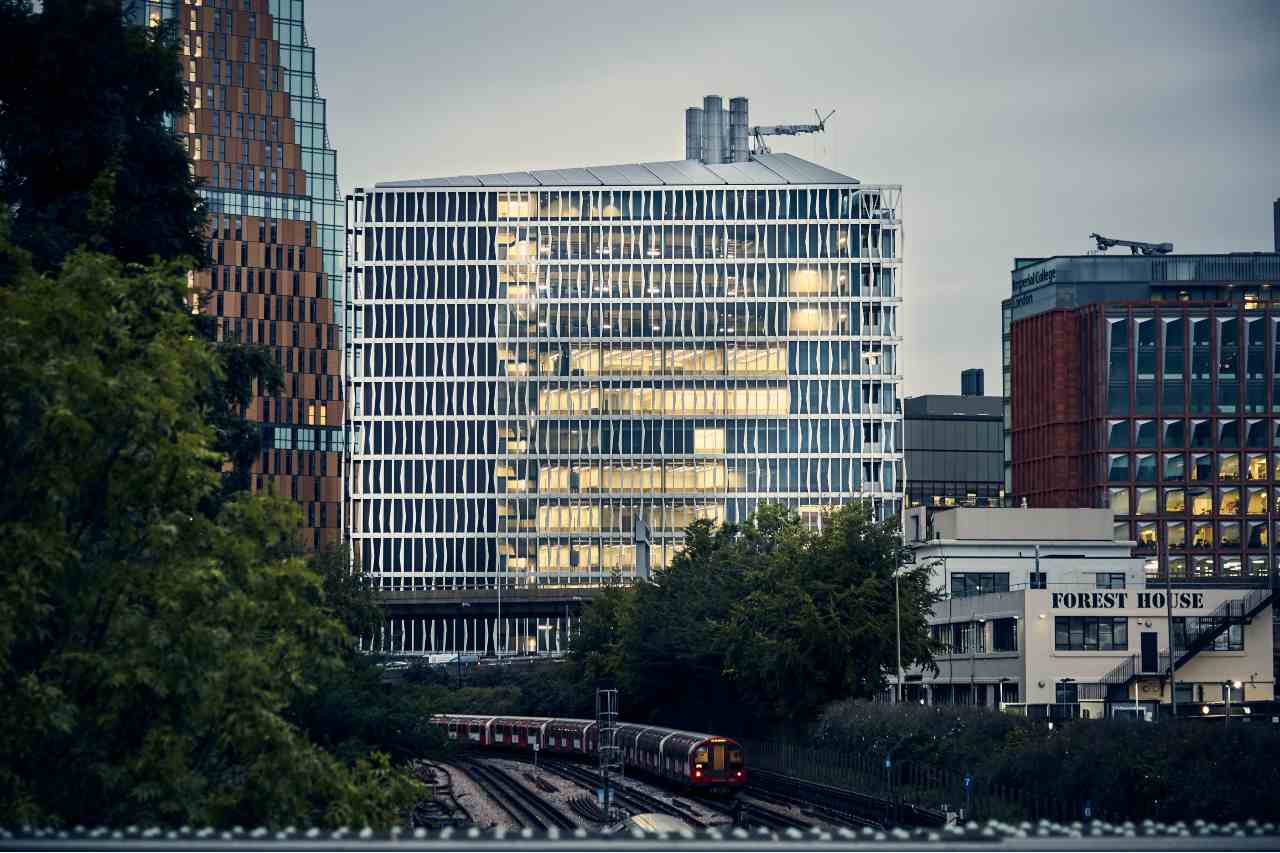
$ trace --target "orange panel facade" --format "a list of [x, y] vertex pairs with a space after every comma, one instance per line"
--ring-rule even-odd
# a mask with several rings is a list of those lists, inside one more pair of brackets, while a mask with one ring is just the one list
[[[201, 309], [220, 318], [219, 336], [269, 348], [282, 368], [285, 386], [275, 395], [254, 397], [247, 415], [262, 424], [262, 449], [252, 473], [253, 490], [293, 498], [302, 508], [302, 542], [311, 549], [340, 541], [343, 404], [341, 376], [342, 326], [340, 232], [341, 217], [336, 184], [336, 158], [324, 130], [324, 105], [314, 86], [314, 52], [302, 37], [301, 3], [279, 0], [190, 0], [163, 6], [164, 18], [175, 17], [181, 33], [183, 70], [191, 96], [192, 112], [176, 119], [210, 210], [208, 251], [212, 266], [195, 277], [205, 296]], [[305, 93], [296, 104], [289, 91]]]

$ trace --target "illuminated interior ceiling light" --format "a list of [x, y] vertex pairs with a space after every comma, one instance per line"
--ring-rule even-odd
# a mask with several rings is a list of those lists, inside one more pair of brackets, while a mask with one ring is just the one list
[[658, 249], [654, 248], [650, 248], [647, 252], [648, 257], [658, 257], [660, 253]]

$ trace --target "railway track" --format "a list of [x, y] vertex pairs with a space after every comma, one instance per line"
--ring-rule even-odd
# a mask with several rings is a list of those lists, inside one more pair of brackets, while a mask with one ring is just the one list
[[824, 824], [839, 827], [861, 828], [865, 827], [878, 829], [883, 828], [883, 823], [863, 816], [817, 804], [800, 796], [790, 795], [748, 783], [747, 794], [752, 797], [773, 804], [800, 809], [805, 814], [813, 816]]
[[[420, 765], [428, 770], [434, 779], [430, 783], [434, 799], [437, 803], [443, 798], [451, 813], [450, 815], [441, 815], [427, 814], [423, 816], [425, 825], [445, 825], [458, 822], [457, 815], [462, 815], [462, 823], [469, 824], [474, 822], [470, 813], [458, 800], [454, 786], [452, 774], [447, 767], [433, 762], [425, 761]], [[443, 783], [437, 781], [443, 776]]]
[[801, 808], [827, 821], [854, 827], [882, 828], [897, 823], [914, 826], [939, 827], [945, 823], [945, 817], [940, 813], [908, 803], [896, 803], [890, 800], [842, 788], [809, 781], [762, 769], [752, 769], [749, 777], [748, 792], [758, 798]]
[[[612, 789], [614, 802], [635, 814], [646, 813], [659, 813], [675, 817], [690, 824], [696, 828], [705, 828], [707, 823], [690, 810], [646, 793], [629, 786], [617, 786]], [[569, 780], [595, 791], [602, 783], [597, 773], [575, 765], [552, 761], [542, 761], [541, 767]]]
[[[631, 787], [620, 786], [615, 789], [615, 802], [621, 804], [637, 813], [656, 812], [676, 817], [698, 828], [705, 828], [707, 823], [687, 806], [675, 801], [668, 802]], [[739, 816], [745, 825], [763, 826], [769, 829], [782, 830], [793, 828], [806, 830], [812, 827], [813, 823], [753, 803], [742, 802]], [[565, 778], [591, 788], [599, 787], [600, 782], [599, 775], [576, 765], [551, 763], [556, 766], [550, 767], [544, 762], [543, 766]], [[700, 803], [727, 816], [731, 815], [731, 810], [716, 802], [703, 798], [699, 798]]]
[[501, 768], [474, 760], [459, 764], [495, 801], [505, 811], [521, 826], [536, 830], [546, 831], [551, 829], [572, 830], [579, 828], [576, 822], [542, 797], [531, 791]]
[[741, 806], [741, 823], [748, 826], [763, 826], [769, 829], [784, 830], [793, 828], [803, 830], [811, 829], [815, 824], [753, 803], [743, 802]]

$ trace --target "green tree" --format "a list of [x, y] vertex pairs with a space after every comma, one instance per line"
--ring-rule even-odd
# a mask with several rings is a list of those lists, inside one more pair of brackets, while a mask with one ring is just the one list
[[[894, 525], [873, 522], [868, 506], [853, 503], [830, 514], [821, 533], [812, 532], [791, 509], [765, 504], [741, 525], [716, 525], [700, 520], [687, 529], [683, 551], [649, 583], [611, 591], [585, 609], [573, 655], [584, 682], [608, 681], [620, 687], [629, 719], [747, 733], [791, 720], [812, 720], [826, 702], [880, 691], [896, 665], [894, 573], [903, 555]], [[920, 566], [900, 573], [903, 665], [932, 664], [926, 617], [936, 598], [928, 589], [928, 567]]]
[[[852, 502], [826, 516], [821, 534], [809, 531], [794, 514], [773, 509], [756, 520], [770, 546], [746, 568], [745, 595], [735, 601], [721, 631], [726, 667], [745, 695], [760, 704], [759, 713], [776, 719], [811, 718], [827, 702], [842, 698], [871, 696], [886, 685], [886, 675], [896, 670], [895, 575], [903, 554], [895, 523], [875, 523], [866, 504]], [[928, 587], [929, 567], [919, 566], [899, 572], [903, 667], [933, 664], [927, 629], [928, 614], [937, 597]]]
[[[172, 24], [148, 28], [127, 23], [119, 3], [87, 0], [47, 0], [38, 14], [29, 0], [0, 0], [0, 52], [18, 72], [0, 76], [0, 198], [12, 217], [11, 240], [31, 252], [36, 270], [53, 271], [73, 249], [83, 246], [107, 253], [125, 262], [174, 261], [202, 268], [206, 260], [206, 213], [186, 153], [169, 126], [173, 118], [187, 112], [187, 94], [181, 82], [177, 34]], [[250, 470], [261, 448], [261, 428], [244, 417], [254, 394], [272, 395], [282, 388], [282, 373], [269, 349], [218, 338], [215, 318], [201, 314], [195, 320], [197, 332], [214, 345], [215, 367], [202, 387], [200, 403], [214, 432], [211, 446], [219, 455], [211, 464], [225, 468], [221, 488], [207, 496], [201, 510], [214, 516], [226, 501], [250, 489]]]
[[740, 723], [738, 697], [733, 685], [726, 680], [724, 661], [718, 637], [719, 626], [729, 614], [734, 601], [742, 595], [749, 537], [735, 525], [718, 526], [699, 520], [686, 529], [685, 547], [668, 569], [655, 572], [652, 583], [638, 585], [630, 592], [632, 602], [620, 627], [620, 650], [623, 667], [619, 684], [628, 719], [694, 727], [735, 726]]
[[0, 0], [0, 55], [4, 55], [7, 69], [0, 77], [0, 197], [13, 215], [12, 239], [32, 251], [34, 265], [40, 272], [55, 269], [71, 251], [82, 245], [112, 254], [124, 262], [145, 262], [150, 259], [203, 258], [205, 213], [184, 149], [177, 144], [166, 121], [186, 112], [187, 95], [179, 72], [177, 30], [172, 24], [150, 28], [126, 24], [119, 3], [88, 0], [44, 0], [38, 13], [29, 0]]
[[[11, 559], [0, 585], [0, 825], [37, 820], [94, 823], [282, 823], [345, 820], [386, 825], [418, 790], [376, 755], [349, 768], [306, 738], [284, 713], [318, 659], [341, 655], [350, 644], [343, 622], [324, 607], [322, 578], [296, 554], [297, 507], [286, 501], [244, 495], [228, 501], [211, 517], [200, 507], [219, 487], [218, 460], [201, 401], [219, 364], [207, 344], [194, 335], [190, 313], [180, 310], [187, 286], [184, 271], [171, 265], [127, 268], [114, 258], [85, 252], [71, 254], [54, 278], [36, 273], [25, 253], [9, 244], [0, 231], [0, 356], [6, 365], [6, 381], [0, 385], [0, 413], [8, 446], [0, 461], [0, 551]], [[375, 792], [364, 783], [377, 779], [386, 783]]]

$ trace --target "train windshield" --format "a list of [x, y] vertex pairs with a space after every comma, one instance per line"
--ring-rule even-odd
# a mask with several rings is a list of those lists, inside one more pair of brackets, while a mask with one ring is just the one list
[[727, 751], [727, 762], [730, 768], [740, 768], [743, 764], [743, 760], [742, 751], [735, 747], [729, 747]]
[[704, 747], [699, 747], [694, 754], [694, 762], [697, 764], [706, 764], [709, 762], [710, 754], [708, 749]]

